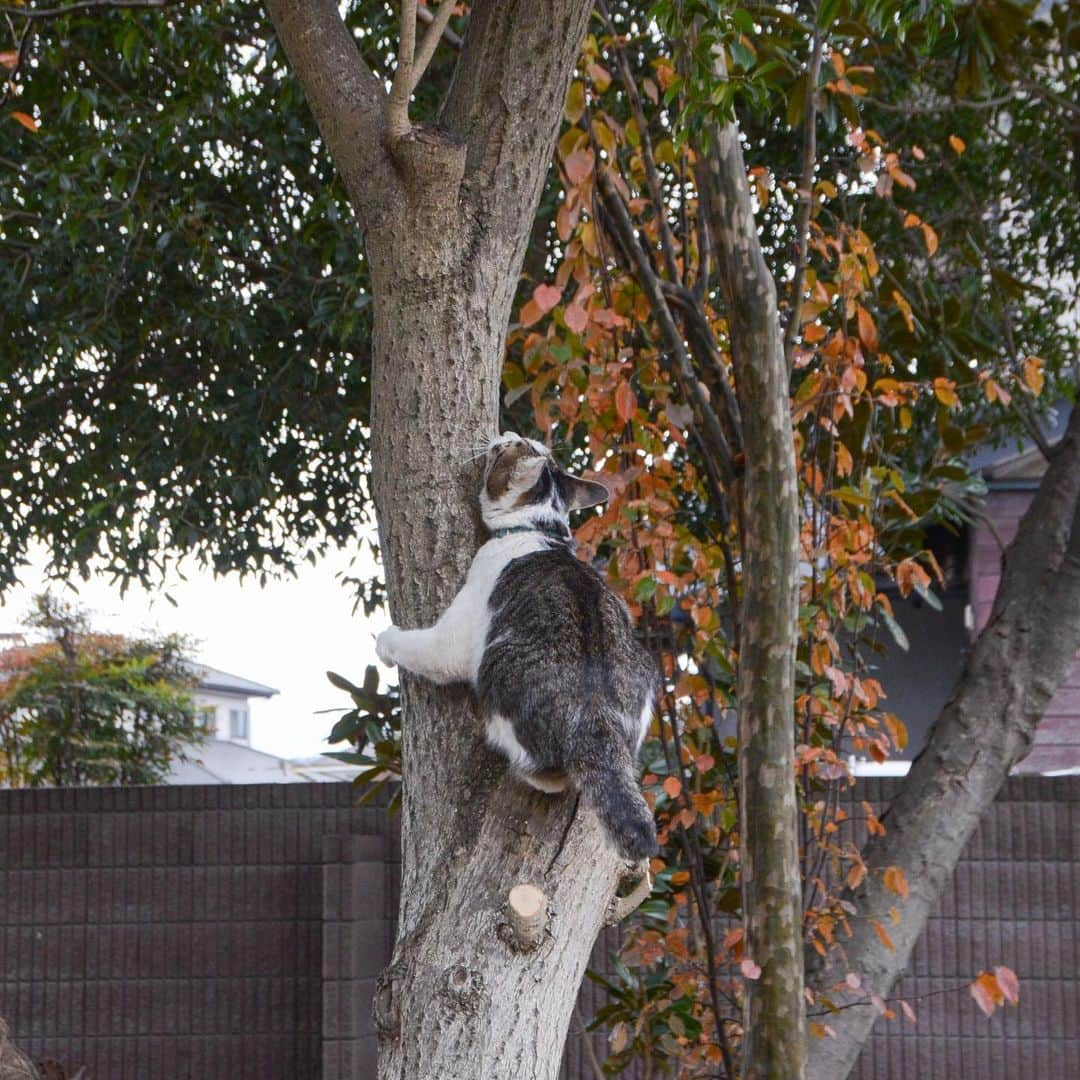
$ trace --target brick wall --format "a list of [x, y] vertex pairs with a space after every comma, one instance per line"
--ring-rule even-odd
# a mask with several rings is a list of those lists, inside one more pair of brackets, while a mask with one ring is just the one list
[[[398, 841], [382, 808], [354, 808], [348, 785], [315, 784], [0, 792], [0, 1014], [10, 1021], [16, 1040], [38, 1060], [54, 1058], [71, 1072], [85, 1064], [91, 1080], [357, 1080], [374, 1077], [375, 1042], [369, 1011], [375, 976], [389, 957], [397, 890]], [[858, 1080], [946, 1079], [1012, 1080], [1030, 1070], [1054, 1080], [1080, 1074], [1080, 938], [1075, 917], [1080, 906], [1080, 778], [1013, 778], [978, 831], [897, 992], [913, 1002], [920, 1024], [880, 1023], [859, 1064]], [[984, 1020], [963, 987], [981, 967], [998, 963], [1012, 967], [1021, 977], [1022, 1006]], [[564, 1059], [564, 1080], [592, 1080], [593, 1072], [574, 1020]], [[589, 983], [578, 1004], [586, 1021], [604, 1003], [601, 993]], [[610, 931], [594, 952], [594, 966], [604, 969], [618, 941]], [[888, 782], [871, 782], [859, 793], [881, 805], [892, 792]], [[605, 1055], [602, 1033], [590, 1040], [599, 1059]]]
[[72, 1072], [85, 1064], [93, 1080], [246, 1080], [334, 1080], [336, 1062], [355, 1057], [374, 1060], [366, 1005], [347, 1015], [337, 991], [348, 964], [369, 978], [386, 962], [390, 931], [385, 900], [391, 873], [386, 814], [378, 809], [355, 809], [348, 785], [312, 784], [0, 792], [0, 1014], [8, 1018], [16, 1040], [38, 1060], [51, 1056]]

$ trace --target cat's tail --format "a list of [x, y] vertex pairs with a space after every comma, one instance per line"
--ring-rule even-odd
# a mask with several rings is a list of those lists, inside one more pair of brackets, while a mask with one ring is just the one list
[[605, 709], [589, 716], [581, 726], [574, 742], [573, 765], [568, 771], [585, 800], [591, 805], [619, 854], [629, 861], [636, 863], [657, 853], [658, 849], [654, 817], [640, 790], [636, 759], [629, 746], [620, 720]]

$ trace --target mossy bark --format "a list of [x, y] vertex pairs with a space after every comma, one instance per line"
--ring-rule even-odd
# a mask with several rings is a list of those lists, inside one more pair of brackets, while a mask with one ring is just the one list
[[719, 282], [728, 323], [745, 450], [742, 515], [743, 591], [738, 677], [741, 856], [746, 954], [761, 970], [760, 976], [745, 983], [743, 1075], [747, 1079], [793, 1080], [805, 1075], [806, 1027], [803, 993], [803, 945], [793, 737], [795, 651], [797, 642], [798, 502], [788, 383], [774, 281], [765, 263], [755, 223], [737, 125], [733, 121], [714, 132], [712, 153], [698, 173], [719, 264]]

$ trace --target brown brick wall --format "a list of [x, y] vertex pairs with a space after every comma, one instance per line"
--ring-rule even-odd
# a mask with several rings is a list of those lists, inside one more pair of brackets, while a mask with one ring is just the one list
[[[388, 958], [397, 899], [397, 837], [382, 808], [354, 808], [349, 786], [316, 784], [0, 792], [0, 1008], [19, 1042], [38, 1060], [51, 1056], [72, 1071], [85, 1064], [92, 1080], [360, 1080], [374, 1076], [375, 1043], [369, 1012], [374, 979]], [[919, 1025], [881, 1021], [859, 1065], [858, 1080], [1013, 1080], [1029, 1072], [1053, 1080], [1080, 1076], [1080, 862], [1080, 778], [1014, 778], [980, 827], [897, 992], [914, 1003]], [[985, 1020], [964, 989], [978, 969], [999, 963], [1012, 967], [1021, 978], [1021, 1005]], [[582, 1042], [572, 1029], [563, 1063], [565, 1080], [593, 1080]], [[586, 1021], [604, 1003], [600, 991], [587, 983], [579, 1005]], [[864, 784], [859, 794], [883, 805], [893, 788], [885, 781]], [[597, 945], [593, 965], [604, 970], [617, 939], [610, 931]], [[603, 1034], [591, 1038], [600, 1060], [605, 1055]]]
[[[906, 1080], [911, 1077], [947, 1080], [1022, 1080], [1026, 1077], [1069, 1080], [1080, 1076], [1080, 777], [1015, 777], [1010, 780], [969, 843], [950, 886], [931, 918], [894, 995], [910, 1000], [919, 1018], [915, 1027], [901, 1020], [878, 1022], [871, 1042], [861, 1057], [855, 1080]], [[1012, 968], [1020, 978], [1020, 1007], [999, 1009], [991, 1019], [982, 1016], [965, 987], [980, 970], [999, 964]], [[865, 785], [866, 798], [884, 806], [896, 782], [879, 781]]]
[[355, 809], [349, 786], [313, 784], [0, 792], [0, 1014], [8, 1019], [17, 1041], [37, 1059], [54, 1058], [72, 1072], [85, 1064], [93, 1080], [295, 1080], [334, 1079], [336, 1060], [372, 1053], [366, 1005], [355, 1018], [337, 1007], [337, 992], [346, 962], [369, 979], [385, 964], [389, 942], [387, 817], [380, 809]]

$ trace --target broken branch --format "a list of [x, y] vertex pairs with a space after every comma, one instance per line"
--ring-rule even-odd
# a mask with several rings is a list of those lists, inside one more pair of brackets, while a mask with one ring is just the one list
[[511, 889], [508, 896], [508, 909], [514, 945], [521, 951], [530, 951], [536, 948], [542, 941], [547, 926], [547, 900], [545, 894], [536, 886], [529, 884], [518, 884]]

